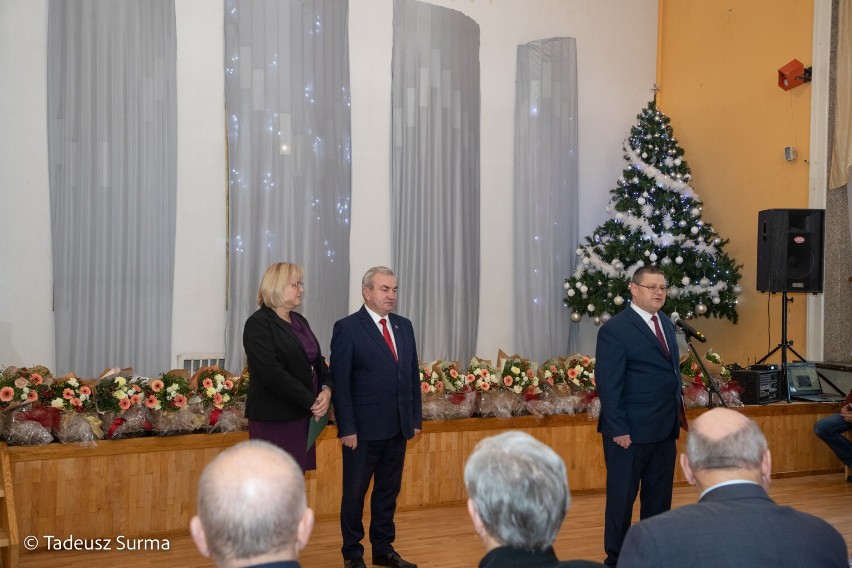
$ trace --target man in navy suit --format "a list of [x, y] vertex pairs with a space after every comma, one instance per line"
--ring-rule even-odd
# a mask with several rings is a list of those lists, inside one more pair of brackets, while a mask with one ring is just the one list
[[622, 549], [619, 564], [622, 568], [663, 568], [688, 566], [692, 568], [715, 568], [729, 566], [835, 568], [846, 568], [848, 564], [846, 542], [838, 531], [823, 519], [775, 503], [766, 492], [771, 478], [771, 457], [766, 440], [756, 423], [734, 410], [717, 408], [707, 411], [695, 420], [689, 433], [685, 455], [681, 454], [680, 461], [686, 480], [701, 491], [699, 503], [687, 505], [638, 523], [629, 530]]
[[598, 430], [602, 434], [604, 456], [607, 470], [604, 547], [607, 554], [605, 565], [616, 566], [623, 541], [632, 521], [632, 509], [641, 483], [640, 517], [644, 519], [670, 509], [676, 454], [676, 440], [679, 435], [679, 421], [685, 428], [678, 350], [674, 327], [667, 316], [660, 311], [665, 301], [668, 287], [662, 270], [655, 266], [643, 266], [636, 270], [629, 285], [632, 303], [606, 323], [598, 333], [596, 353], [596, 382], [601, 405]]
[[412, 325], [409, 320], [392, 313], [397, 297], [397, 279], [388, 267], [369, 268], [362, 280], [363, 307], [357, 312], [336, 322], [331, 340], [330, 369], [334, 381], [333, 402], [338, 433], [343, 445], [343, 490], [341, 508], [342, 553], [345, 568], [361, 568], [366, 566], [363, 559], [364, 548], [360, 541], [364, 538], [363, 507], [366, 493], [372, 478], [370, 537], [373, 565], [399, 568], [416, 568], [416, 564], [405, 561], [393, 548], [395, 533], [394, 515], [401, 484], [407, 440], [413, 438], [422, 429], [422, 412], [416, 344]]

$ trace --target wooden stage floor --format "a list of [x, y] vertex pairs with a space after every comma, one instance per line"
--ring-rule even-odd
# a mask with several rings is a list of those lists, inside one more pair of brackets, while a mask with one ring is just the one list
[[[397, 514], [398, 535], [396, 547], [405, 558], [415, 562], [422, 568], [452, 568], [475, 567], [483, 553], [482, 545], [475, 534], [464, 506], [456, 505], [406, 511]], [[791, 506], [826, 519], [842, 533], [852, 552], [852, 483], [845, 483], [843, 473], [774, 479], [769, 493], [778, 503]], [[92, 565], [132, 568], [175, 566], [190, 568], [213, 567], [212, 563], [199, 555], [188, 534], [169, 538], [170, 551], [153, 552], [42, 552], [20, 555], [20, 568], [67, 568]], [[605, 495], [599, 493], [573, 496], [569, 514], [555, 544], [558, 556], [563, 559], [584, 558], [599, 561], [603, 559], [603, 511]], [[342, 567], [339, 549], [341, 543], [337, 518], [327, 518], [318, 521], [309, 544], [300, 560], [304, 568]], [[693, 488], [682, 484], [674, 490], [674, 507], [694, 502], [698, 496]], [[697, 548], [712, 545], [701, 540], [699, 535], [677, 535], [683, 538], [695, 538]], [[369, 561], [369, 544], [366, 557]]]

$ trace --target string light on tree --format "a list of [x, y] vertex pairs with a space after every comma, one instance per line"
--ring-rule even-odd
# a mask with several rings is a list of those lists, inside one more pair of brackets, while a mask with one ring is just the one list
[[703, 204], [691, 185], [692, 177], [681, 148], [674, 137], [669, 118], [657, 109], [654, 99], [640, 113], [623, 146], [626, 166], [617, 180], [606, 208], [608, 219], [586, 238], [585, 244], [577, 249], [578, 262], [574, 275], [565, 281], [566, 296], [563, 301], [572, 311], [571, 320], [576, 323], [588, 316], [598, 325], [626, 307], [630, 280], [636, 269], [647, 264], [660, 266], [670, 286], [666, 307], [668, 311], [677, 311], [688, 318], [698, 316], [724, 318], [737, 322], [737, 296], [742, 293], [740, 266], [723, 250], [727, 242], [703, 217]]

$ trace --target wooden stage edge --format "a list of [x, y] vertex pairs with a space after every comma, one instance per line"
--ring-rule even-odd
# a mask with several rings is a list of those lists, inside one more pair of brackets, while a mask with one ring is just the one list
[[[173, 534], [186, 534], [189, 521], [194, 514], [197, 481], [205, 465], [222, 450], [248, 438], [246, 432], [223, 434], [198, 434], [168, 437], [151, 437], [99, 442], [94, 448], [78, 444], [53, 444], [38, 447], [0, 446], [8, 465], [6, 499], [14, 530], [9, 543], [19, 549], [19, 535], [52, 535], [62, 538], [107, 538], [119, 535], [130, 538], [157, 538]], [[523, 416], [508, 419], [484, 418], [425, 422], [423, 432], [409, 443], [398, 508], [403, 511], [465, 502], [463, 471], [466, 458], [479, 440], [508, 429], [524, 430], [553, 448], [566, 462], [571, 490], [577, 494], [598, 493], [604, 491], [606, 474], [597, 422], [583, 415]], [[812, 433], [813, 422], [838, 410], [837, 406], [809, 403], [778, 403], [765, 406], [750, 406], [739, 409], [758, 423], [767, 437], [773, 456], [773, 477], [789, 477], [839, 472], [843, 469], [837, 457]], [[317, 448], [317, 471], [306, 474], [309, 504], [321, 519], [338, 515], [341, 493], [342, 459], [335, 428], [331, 425], [320, 435]], [[688, 418], [695, 419], [704, 409], [688, 410]], [[679, 484], [686, 483], [678, 469], [675, 480]], [[684, 435], [677, 445], [683, 450]]]

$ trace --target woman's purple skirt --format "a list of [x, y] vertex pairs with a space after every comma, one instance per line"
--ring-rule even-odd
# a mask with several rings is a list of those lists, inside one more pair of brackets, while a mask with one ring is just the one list
[[316, 469], [316, 444], [312, 445], [310, 450], [306, 449], [311, 416], [306, 418], [286, 421], [266, 421], [248, 420], [249, 439], [258, 439], [267, 441], [279, 447], [289, 453], [301, 467], [304, 472]]

